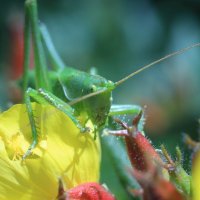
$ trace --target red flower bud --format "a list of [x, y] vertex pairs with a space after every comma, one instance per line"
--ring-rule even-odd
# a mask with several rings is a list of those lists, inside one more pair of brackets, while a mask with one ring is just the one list
[[141, 132], [136, 132], [136, 134], [132, 136], [126, 136], [125, 139], [127, 149], [129, 157], [130, 160], [132, 165], [137, 169], [143, 171], [147, 171], [149, 167], [148, 164], [147, 160], [152, 160], [161, 161], [160, 157], [159, 156], [150, 142]]
[[60, 196], [58, 196], [58, 200], [115, 200], [114, 196], [101, 185], [97, 183], [92, 182], [90, 183], [86, 183], [79, 185], [78, 186], [71, 189], [63, 193], [62, 191], [60, 194]]
[[142, 115], [142, 111], [140, 114], [136, 116], [133, 120], [133, 125], [134, 126], [130, 127], [125, 123], [117, 119], [116, 121], [126, 130], [109, 131], [109, 135], [110, 134], [117, 136], [124, 136], [128, 154], [132, 166], [138, 170], [143, 171], [148, 171], [149, 166], [148, 165], [148, 160], [155, 160], [158, 162], [162, 162], [161, 159], [149, 140], [139, 131], [138, 130], [137, 126], [139, 122]]

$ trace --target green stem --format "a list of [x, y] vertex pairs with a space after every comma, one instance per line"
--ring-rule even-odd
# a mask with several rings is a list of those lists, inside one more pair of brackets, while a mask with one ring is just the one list
[[46, 64], [44, 51], [42, 46], [41, 37], [39, 29], [38, 21], [37, 4], [36, 0], [27, 0], [25, 4], [28, 12], [31, 26], [32, 32], [33, 41], [34, 51], [35, 70], [36, 84], [36, 89], [42, 88], [48, 90], [49, 92], [50, 88], [47, 73], [47, 69]]
[[25, 10], [25, 14], [24, 31], [24, 52], [23, 69], [23, 93], [24, 103], [25, 101], [25, 94], [28, 87], [28, 76], [30, 61], [30, 25], [28, 13], [26, 8]]

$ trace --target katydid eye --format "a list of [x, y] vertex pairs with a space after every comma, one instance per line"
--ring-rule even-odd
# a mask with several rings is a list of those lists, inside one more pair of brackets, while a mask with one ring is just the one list
[[90, 92], [95, 92], [97, 88], [95, 85], [91, 85], [90, 90]]

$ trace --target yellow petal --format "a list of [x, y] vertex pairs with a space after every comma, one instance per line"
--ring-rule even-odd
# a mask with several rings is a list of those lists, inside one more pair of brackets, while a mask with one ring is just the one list
[[[30, 126], [26, 110], [25, 105], [16, 105], [0, 115], [0, 200], [13, 200], [17, 198], [21, 200], [48, 200], [56, 198], [58, 190], [58, 179], [61, 178], [67, 188], [73, 187], [85, 182], [98, 181], [99, 177], [99, 170], [101, 154], [99, 141], [98, 139], [94, 141], [92, 133], [81, 133], [72, 121], [65, 114], [50, 106], [42, 106], [38, 104], [33, 104], [34, 113], [39, 135], [39, 143], [33, 151], [33, 156], [29, 157], [22, 163], [21, 158], [27, 150], [32, 141]], [[93, 128], [91, 122], [88, 122], [87, 126]]]
[[192, 179], [193, 195], [193, 200], [200, 200], [200, 151], [198, 151], [195, 155], [195, 157], [193, 161], [192, 172]]

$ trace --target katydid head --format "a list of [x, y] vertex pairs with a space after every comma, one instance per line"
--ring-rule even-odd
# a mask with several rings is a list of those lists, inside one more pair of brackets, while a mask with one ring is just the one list
[[98, 127], [104, 125], [111, 107], [112, 99], [111, 92], [115, 87], [114, 83], [102, 77], [97, 75], [93, 75], [71, 68], [66, 68], [60, 72], [59, 77], [60, 84], [62, 88], [63, 93], [69, 104], [75, 108], [75, 114], [79, 115], [83, 112], [87, 114], [86, 116]]
[[[95, 90], [100, 93], [99, 94], [92, 97], [84, 100], [83, 102], [84, 108], [88, 115], [88, 116], [93, 122], [96, 126], [98, 128], [105, 125], [106, 121], [107, 118], [110, 111], [111, 106], [112, 102], [112, 90], [115, 88], [114, 83], [105, 79], [104, 80], [100, 85], [96, 84], [93, 83], [91, 87], [93, 87], [93, 90]], [[93, 93], [87, 93], [90, 94], [95, 94]], [[105, 92], [100, 92], [103, 91]]]

